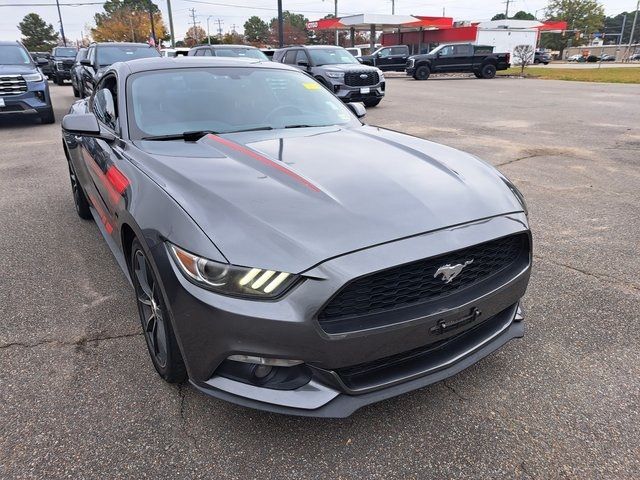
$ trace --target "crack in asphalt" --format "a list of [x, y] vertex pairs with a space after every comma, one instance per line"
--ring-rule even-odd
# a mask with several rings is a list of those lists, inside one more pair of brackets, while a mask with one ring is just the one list
[[191, 433], [187, 427], [187, 419], [185, 409], [186, 397], [186, 393], [188, 386], [185, 389], [185, 383], [181, 383], [177, 385], [178, 389], [178, 393], [180, 397], [180, 409], [179, 413], [180, 417], [181, 429], [186, 437], [192, 442], [195, 447], [198, 447], [198, 443], [196, 437]]
[[471, 400], [458, 392], [455, 388], [451, 386], [445, 381], [443, 381], [444, 386], [452, 392], [459, 398], [464, 402]]
[[548, 154], [544, 154], [536, 153], [538, 154], [534, 154], [528, 155], [511, 160], [501, 163], [494, 165], [497, 167], [508, 165], [517, 162], [528, 159], [537, 157], [548, 156]]
[[528, 469], [525, 464], [525, 460], [520, 463], [520, 468], [525, 475], [529, 478], [534, 478], [532, 474], [528, 471]]
[[568, 269], [596, 279], [602, 282], [605, 281], [616, 286], [633, 290], [633, 293], [640, 293], [640, 286], [629, 282], [621, 282], [616, 278], [606, 275], [596, 273], [554, 260], [538, 255], [534, 255], [533, 259], [544, 261], [559, 266], [563, 267]]
[[29, 348], [33, 348], [44, 345], [67, 346], [72, 346], [81, 347], [89, 343], [97, 342], [142, 336], [144, 334], [140, 332], [136, 333], [133, 333], [118, 335], [99, 337], [101, 336], [90, 338], [83, 337], [70, 342], [53, 339], [44, 339], [33, 343], [21, 342], [11, 342], [3, 344], [0, 344], [0, 349], [5, 349], [13, 347]]

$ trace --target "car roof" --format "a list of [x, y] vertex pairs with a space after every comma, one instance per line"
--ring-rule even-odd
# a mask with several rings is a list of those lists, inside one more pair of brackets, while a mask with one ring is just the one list
[[197, 45], [191, 48], [194, 48], [192, 49], [201, 48], [205, 48], [203, 47], [216, 49], [221, 48], [238, 48], [257, 49], [257, 48], [251, 45], [237, 44], [214, 44], [210, 45], [206, 44], [200, 44], [202, 45]]
[[145, 58], [120, 62], [113, 64], [110, 70], [121, 72], [125, 75], [142, 72], [172, 69], [204, 67], [237, 67], [268, 68], [294, 71], [299, 72], [300, 70], [290, 66], [266, 60], [226, 57], [202, 57], [183, 56], [179, 57], [163, 57]]
[[108, 47], [131, 46], [140, 47], [153, 48], [149, 44], [145, 43], [123, 42], [94, 42], [90, 45], [93, 46]]

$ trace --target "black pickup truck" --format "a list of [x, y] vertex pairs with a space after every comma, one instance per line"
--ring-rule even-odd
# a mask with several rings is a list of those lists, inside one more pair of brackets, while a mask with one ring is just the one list
[[409, 55], [409, 48], [405, 45], [397, 45], [393, 46], [382, 47], [369, 55], [364, 55], [358, 58], [363, 64], [378, 67], [380, 70], [387, 71], [393, 70], [398, 71], [404, 71]]
[[492, 46], [466, 44], [442, 44], [427, 54], [415, 55], [408, 58], [406, 66], [406, 74], [417, 80], [427, 80], [431, 73], [473, 72], [477, 78], [494, 78], [498, 70], [504, 70], [510, 68], [510, 53], [494, 53]]

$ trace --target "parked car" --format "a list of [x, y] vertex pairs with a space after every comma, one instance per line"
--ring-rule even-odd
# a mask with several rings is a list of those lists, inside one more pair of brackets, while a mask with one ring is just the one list
[[160, 53], [162, 57], [170, 57], [187, 56], [189, 51], [189, 48], [182, 47], [179, 47], [175, 48], [165, 48], [160, 50]]
[[577, 54], [567, 57], [567, 61], [570, 62], [578, 62], [579, 59], [583, 57], [581, 54]]
[[260, 49], [263, 54], [265, 54], [269, 60], [272, 60], [275, 53], [276, 49], [267, 48], [263, 48], [261, 49]]
[[186, 380], [205, 394], [250, 407], [297, 415], [343, 417], [363, 406], [441, 381], [468, 367], [525, 332], [519, 303], [529, 282], [532, 254], [526, 206], [518, 189], [495, 168], [471, 155], [417, 137], [360, 123], [365, 110], [360, 103], [344, 104], [303, 71], [284, 64], [232, 58], [198, 59], [189, 57], [177, 62], [170, 58], [146, 59], [114, 64], [101, 77], [91, 98], [76, 102], [62, 122], [64, 150], [77, 212], [81, 218], [94, 218], [124, 273], [130, 279], [150, 357], [159, 375], [169, 383]]
[[202, 45], [191, 48], [188, 53], [189, 56], [207, 56], [230, 57], [251, 58], [259, 60], [268, 61], [269, 59], [261, 50], [255, 47], [247, 45], [234, 45], [220, 44], [218, 45]]
[[634, 61], [639, 61], [640, 59], [640, 53], [638, 53], [630, 55], [629, 60]]
[[551, 55], [547, 52], [539, 51], [535, 51], [534, 55], [534, 59], [533, 63], [538, 64], [543, 63], [541, 64], [547, 65], [551, 60]]
[[385, 79], [382, 71], [374, 67], [363, 65], [343, 48], [336, 46], [301, 46], [278, 49], [274, 55], [273, 61], [291, 65], [304, 71], [315, 78], [344, 102], [363, 102], [366, 107], [376, 107], [385, 95]]
[[601, 57], [601, 61], [614, 62], [616, 59], [615, 55], [605, 54], [604, 53]]
[[71, 69], [73, 66], [78, 50], [74, 47], [56, 47], [52, 50], [49, 62], [53, 79], [57, 85], [63, 85], [64, 80], [71, 80]]
[[475, 45], [468, 44], [444, 44], [437, 47], [427, 54], [411, 56], [408, 60], [406, 67], [406, 74], [417, 80], [427, 80], [431, 73], [472, 72], [478, 78], [490, 79], [495, 77], [497, 70], [507, 70], [510, 66], [510, 53], [493, 53], [493, 46]]
[[595, 63], [600, 61], [600, 57], [597, 55], [591, 54], [586, 57], [585, 61], [589, 63]]
[[357, 58], [361, 58], [363, 56], [363, 52], [361, 48], [357, 47], [345, 47], [345, 50], [355, 57]]
[[82, 80], [82, 72], [85, 67], [81, 63], [81, 61], [87, 58], [88, 48], [83, 47], [79, 49], [75, 58], [74, 63], [71, 69], [70, 73], [73, 91], [75, 97], [80, 97], [80, 87]]
[[40, 118], [42, 123], [49, 124], [55, 122], [55, 118], [50, 95], [47, 79], [24, 46], [20, 42], [0, 41], [0, 116], [34, 115]]
[[44, 75], [48, 78], [50, 78], [52, 73], [49, 61], [50, 57], [50, 54], [46, 52], [29, 52], [32, 58], [36, 64], [41, 70]]
[[364, 55], [360, 57], [362, 64], [374, 66], [384, 71], [404, 71], [408, 59], [410, 54], [409, 49], [406, 45], [397, 45], [395, 46], [383, 47], [377, 50], [370, 55]]
[[103, 42], [99, 43], [93, 43], [88, 47], [87, 58], [80, 61], [81, 65], [85, 67], [80, 71], [82, 75], [79, 92], [81, 98], [89, 95], [93, 92], [94, 86], [108, 67], [114, 63], [127, 61], [140, 58], [145, 58], [160, 57], [159, 52], [153, 47], [145, 43], [130, 43]]

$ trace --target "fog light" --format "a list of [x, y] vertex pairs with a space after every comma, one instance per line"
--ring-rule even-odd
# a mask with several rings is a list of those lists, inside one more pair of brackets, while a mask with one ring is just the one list
[[34, 92], [36, 96], [40, 101], [44, 102], [45, 100], [44, 92], [42, 91], [36, 91]]
[[272, 372], [273, 368], [272, 366], [260, 364], [261, 365], [258, 365], [254, 368], [253, 373], [257, 378], [262, 379], [266, 377]]
[[229, 360], [246, 363], [269, 366], [278, 366], [289, 367], [301, 364], [304, 362], [300, 360], [280, 359], [269, 358], [256, 356], [246, 355], [232, 355], [228, 357], [228, 361]]

